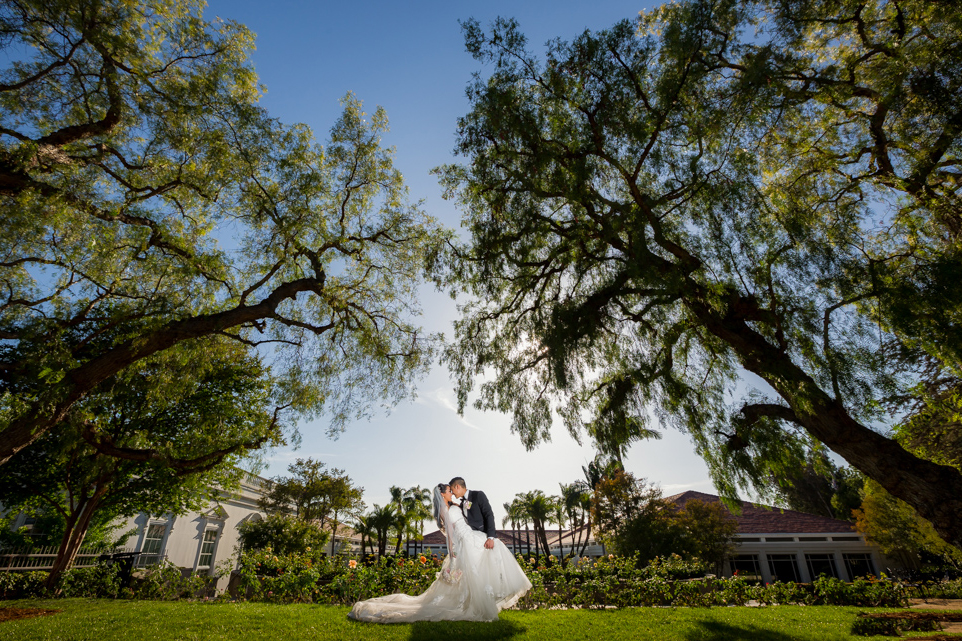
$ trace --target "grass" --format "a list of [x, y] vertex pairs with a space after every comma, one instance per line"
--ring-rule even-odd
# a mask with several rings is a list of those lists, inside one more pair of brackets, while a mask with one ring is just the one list
[[59, 614], [0, 623], [0, 640], [101, 641], [128, 640], [132, 641], [274, 639], [282, 641], [312, 640], [404, 641], [553, 641], [645, 639], [664, 641], [740, 640], [765, 641], [830, 641], [846, 639], [884, 639], [888, 637], [853, 637], [849, 632], [856, 614], [864, 608], [817, 606], [779, 606], [759, 608], [638, 608], [604, 611], [505, 611], [495, 623], [450, 622], [385, 625], [357, 623], [346, 618], [350, 608], [314, 605], [276, 605], [261, 603], [202, 603], [75, 599], [56, 600], [27, 600], [0, 602], [0, 607], [58, 609]]

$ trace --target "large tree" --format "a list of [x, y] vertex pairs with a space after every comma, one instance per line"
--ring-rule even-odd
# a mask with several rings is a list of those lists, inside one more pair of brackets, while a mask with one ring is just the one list
[[201, 0], [13, 0], [0, 6], [0, 210], [5, 221], [0, 236], [0, 330], [5, 354], [0, 358], [0, 464], [65, 420], [73, 407], [101, 383], [138, 361], [190, 339], [221, 334], [250, 347], [268, 343], [281, 390], [295, 410], [328, 413], [333, 433], [379, 397], [396, 400], [409, 394], [412, 379], [428, 365], [433, 342], [411, 320], [419, 313], [416, 286], [442, 235], [434, 221], [407, 200], [406, 189], [380, 139], [388, 124], [383, 109], [365, 115], [359, 100], [349, 94], [325, 148], [306, 126], [283, 126], [257, 105], [260, 90], [249, 56], [254, 36], [237, 23], [204, 21]]
[[183, 343], [143, 361], [98, 388], [78, 404], [71, 416], [72, 421], [42, 435], [33, 445], [18, 452], [0, 470], [0, 496], [6, 509], [46, 508], [60, 514], [65, 525], [47, 584], [54, 587], [61, 573], [69, 568], [92, 525], [143, 512], [150, 514], [178, 513], [197, 508], [231, 488], [240, 471], [231, 466], [245, 453], [266, 443], [279, 444], [283, 438], [276, 409], [271, 402], [271, 383], [261, 362], [247, 354], [246, 348], [221, 336]]
[[959, 368], [960, 277], [957, 181], [962, 121], [960, 10], [956, 4], [915, 0], [750, 2], [693, 0], [664, 6], [607, 30], [549, 44], [543, 59], [531, 53], [515, 23], [501, 20], [488, 32], [472, 21], [464, 25], [468, 49], [493, 69], [468, 87], [472, 110], [460, 120], [458, 150], [470, 163], [439, 170], [450, 196], [459, 199], [470, 238], [452, 257], [451, 282], [471, 294], [445, 358], [457, 378], [461, 406], [482, 374], [478, 407], [514, 413], [513, 428], [530, 448], [548, 437], [553, 416], [560, 415], [573, 435], [589, 434], [610, 455], [650, 433], [652, 421], [688, 432], [711, 469], [716, 486], [726, 495], [803, 465], [808, 447], [820, 442], [917, 509], [949, 542], [962, 543], [962, 473], [914, 454], [886, 435], [881, 401], [913, 385], [920, 372], [888, 359], [892, 343], [938, 361]]

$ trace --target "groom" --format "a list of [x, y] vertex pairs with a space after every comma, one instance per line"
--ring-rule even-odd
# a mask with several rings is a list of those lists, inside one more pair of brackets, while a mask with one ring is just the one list
[[493, 549], [496, 535], [495, 520], [490, 504], [484, 492], [478, 490], [468, 491], [464, 479], [460, 477], [455, 477], [450, 481], [451, 491], [461, 502], [462, 510], [467, 524], [475, 530], [484, 532], [488, 535], [484, 547], [488, 549]]

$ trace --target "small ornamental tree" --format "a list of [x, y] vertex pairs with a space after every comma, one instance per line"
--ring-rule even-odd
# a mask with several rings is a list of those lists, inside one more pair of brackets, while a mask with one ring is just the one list
[[316, 525], [288, 515], [280, 514], [270, 514], [264, 519], [257, 521], [245, 520], [238, 528], [241, 548], [244, 552], [270, 548], [275, 555], [303, 554], [313, 552], [321, 552], [328, 540], [329, 534], [320, 530]]
[[312, 523], [321, 529], [329, 528], [331, 534], [331, 551], [333, 555], [337, 528], [345, 520], [359, 515], [364, 508], [362, 488], [355, 486], [350, 478], [344, 471], [337, 468], [326, 469], [325, 463], [309, 459], [298, 459], [287, 467], [290, 476], [279, 476], [272, 479], [270, 488], [260, 500], [261, 508], [274, 513], [291, 513], [299, 519]]
[[708, 503], [695, 499], [689, 501], [675, 514], [675, 519], [683, 534], [679, 546], [680, 554], [690, 557], [696, 557], [711, 566], [716, 575], [722, 576], [725, 562], [735, 553], [736, 548], [734, 540], [738, 530], [737, 521], [721, 503], [714, 502]]

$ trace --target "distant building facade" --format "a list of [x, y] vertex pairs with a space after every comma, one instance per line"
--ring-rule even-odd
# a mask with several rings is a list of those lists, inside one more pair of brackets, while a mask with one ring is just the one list
[[[883, 555], [877, 546], [865, 540], [864, 535], [856, 531], [851, 522], [774, 507], [762, 506], [742, 500], [740, 514], [732, 515], [739, 525], [736, 538], [737, 552], [728, 564], [726, 575], [730, 576], [737, 571], [739, 575], [753, 577], [765, 582], [780, 581], [810, 582], [821, 574], [849, 581], [857, 576], [876, 575], [898, 564]], [[688, 491], [666, 498], [680, 507], [692, 499], [708, 503], [720, 503], [719, 496], [693, 491]]]

